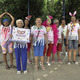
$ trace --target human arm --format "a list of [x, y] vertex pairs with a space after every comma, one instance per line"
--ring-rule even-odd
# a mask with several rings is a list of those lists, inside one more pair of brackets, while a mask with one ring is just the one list
[[10, 16], [12, 20], [11, 23], [11, 27], [15, 26], [14, 25], [14, 18], [11, 14], [7, 12], [7, 16], [8, 14]]
[[4, 12], [4, 13], [0, 15], [0, 27], [1, 25], [1, 18], [6, 14], [8, 13], [6, 12]]

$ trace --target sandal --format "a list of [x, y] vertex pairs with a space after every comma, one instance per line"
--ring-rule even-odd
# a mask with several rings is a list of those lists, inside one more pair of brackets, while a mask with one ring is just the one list
[[16, 70], [16, 66], [12, 65], [10, 65], [10, 68], [15, 68]]
[[39, 66], [35, 65], [35, 71], [38, 71], [38, 67]]
[[10, 69], [9, 65], [6, 65], [6, 69], [9, 70]]
[[46, 70], [45, 69], [44, 65], [41, 65], [42, 70]]

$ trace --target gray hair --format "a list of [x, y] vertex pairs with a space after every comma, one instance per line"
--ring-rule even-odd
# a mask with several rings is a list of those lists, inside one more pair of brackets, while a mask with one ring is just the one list
[[55, 23], [56, 23], [56, 21], [60, 22], [58, 21], [60, 20], [56, 19], [52, 22]]
[[19, 21], [23, 22], [21, 23], [24, 24], [22, 19], [18, 19], [17, 21], [16, 19], [16, 25]]

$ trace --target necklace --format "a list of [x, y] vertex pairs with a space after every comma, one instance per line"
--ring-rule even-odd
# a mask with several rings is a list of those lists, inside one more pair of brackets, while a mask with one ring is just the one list
[[63, 26], [61, 23], [61, 27], [64, 29], [66, 25]]
[[71, 26], [71, 32], [73, 32], [76, 25], [76, 22], [74, 25], [71, 21], [70, 28]]

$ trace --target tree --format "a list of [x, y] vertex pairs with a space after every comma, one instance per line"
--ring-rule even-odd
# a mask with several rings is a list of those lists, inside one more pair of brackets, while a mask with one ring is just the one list
[[[7, 11], [11, 13], [15, 18], [15, 20], [21, 18], [19, 19], [23, 19], [24, 21], [24, 19], [28, 14], [28, 1], [26, 0], [0, 0], [0, 13], [4, 13], [2, 12]], [[41, 17], [44, 13], [43, 9], [45, 5], [45, 4], [44, 0], [30, 0], [30, 15], [32, 15], [31, 23], [32, 22], [33, 24], [36, 17]]]

